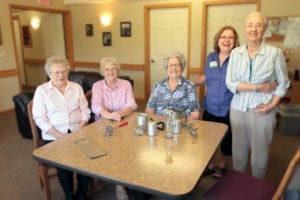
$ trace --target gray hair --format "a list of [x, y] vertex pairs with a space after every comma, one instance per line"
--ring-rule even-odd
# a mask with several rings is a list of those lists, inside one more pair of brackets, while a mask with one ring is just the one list
[[163, 62], [162, 60], [163, 64], [162, 62], [164, 68], [167, 69], [169, 60], [171, 58], [177, 58], [179, 60], [182, 72], [185, 70], [186, 64], [186, 59], [184, 54], [178, 51], [173, 51], [175, 52], [172, 52], [163, 58]]
[[254, 12], [249, 13], [245, 19], [245, 23], [246, 21], [249, 17], [256, 16], [261, 16], [263, 18], [264, 24], [264, 28], [267, 29], [268, 23], [267, 18], [263, 13], [258, 11], [254, 11]]
[[68, 60], [63, 56], [59, 55], [54, 55], [56, 56], [53, 56], [47, 59], [46, 64], [45, 62], [44, 68], [46, 73], [49, 74], [51, 73], [51, 69], [52, 65], [57, 64], [59, 64], [65, 67], [67, 70], [68, 72], [70, 69], [70, 65]]
[[106, 57], [102, 59], [101, 58], [100, 65], [100, 74], [103, 75], [104, 75], [104, 71], [105, 67], [107, 64], [111, 64], [117, 67], [117, 72], [119, 75], [120, 69], [120, 65], [119, 63], [115, 58], [111, 57]]

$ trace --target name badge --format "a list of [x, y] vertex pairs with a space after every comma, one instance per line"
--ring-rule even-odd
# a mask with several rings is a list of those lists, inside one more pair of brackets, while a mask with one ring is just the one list
[[218, 67], [218, 65], [216, 61], [213, 61], [209, 63], [209, 67], [212, 68]]

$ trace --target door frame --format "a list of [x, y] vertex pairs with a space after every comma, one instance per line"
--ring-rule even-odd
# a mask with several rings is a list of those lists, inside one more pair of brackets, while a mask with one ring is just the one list
[[[256, 4], [256, 10], [259, 11], [260, 11], [261, 5], [261, 0], [245, 0], [235, 1], [229, 0], [231, 1], [204, 1], [202, 5], [202, 25], [201, 30], [202, 36], [201, 43], [200, 62], [200, 74], [204, 74], [204, 69], [206, 58], [207, 35], [206, 29], [207, 31], [207, 27], [208, 21], [207, 23], [208, 15], [207, 17], [208, 12], [208, 8], [211, 6], [231, 5], [236, 4]], [[199, 94], [199, 98], [201, 102], [204, 97], [205, 87], [205, 85], [200, 85]]]
[[[74, 68], [74, 61], [73, 40], [72, 35], [71, 16], [71, 12], [68, 10], [62, 9], [58, 9], [39, 7], [29, 6], [14, 4], [9, 4], [9, 9], [11, 22], [11, 26], [13, 35], [13, 42], [14, 46], [15, 58], [16, 61], [18, 78], [20, 91], [22, 92], [21, 78], [20, 69], [17, 58], [17, 48], [16, 43], [15, 32], [13, 24], [14, 17], [13, 12], [14, 9], [16, 9], [28, 11], [36, 11], [40, 12], [51, 13], [62, 14], [63, 20], [63, 25], [65, 42], [65, 46], [66, 56], [70, 64], [70, 67], [72, 71]], [[32, 61], [38, 63], [43, 62], [42, 65], [46, 61], [34, 60], [36, 61]]]
[[186, 57], [187, 61], [186, 67], [187, 73], [187, 78], [189, 78], [190, 58], [190, 48], [191, 28], [191, 3], [189, 2], [187, 3], [179, 3], [163, 4], [145, 5], [144, 8], [144, 25], [145, 41], [144, 62], [145, 66], [144, 71], [144, 77], [145, 83], [144, 87], [145, 91], [145, 100], [147, 101], [150, 95], [150, 88], [151, 90], [150, 81], [150, 30], [150, 13], [151, 9], [175, 8], [187, 8], [188, 10], [188, 24], [187, 33], [188, 31], [187, 37], [188, 35], [187, 42], [187, 53]]
[[[18, 16], [14, 16], [13, 18], [13, 22], [15, 22], [16, 21], [18, 25], [19, 33], [20, 33], [19, 35], [20, 47], [22, 52], [22, 56], [21, 54], [18, 60], [17, 58], [16, 62], [18, 63], [17, 65], [19, 66], [19, 70], [17, 71], [19, 71], [20, 79], [21, 84], [22, 84], [21, 77], [22, 79], [21, 74], [21, 70], [23, 70], [25, 82], [25, 85], [27, 85], [27, 75], [26, 77], [27, 72], [24, 64], [24, 56], [23, 47], [24, 49], [21, 36], [21, 32], [20, 17]], [[23, 66], [20, 66], [19, 65], [19, 59], [23, 59], [22, 60], [22, 62]], [[16, 51], [18, 51], [17, 46], [16, 44]], [[15, 38], [16, 40], [17, 43], [17, 39]], [[17, 36], [15, 35], [16, 38]], [[23, 69], [20, 68], [22, 67]], [[17, 57], [17, 54], [16, 55]]]

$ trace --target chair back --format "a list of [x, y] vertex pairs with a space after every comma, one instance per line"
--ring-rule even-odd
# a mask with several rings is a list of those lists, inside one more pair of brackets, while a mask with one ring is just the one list
[[35, 149], [43, 145], [43, 141], [41, 139], [40, 129], [37, 127], [35, 123], [33, 118], [32, 111], [33, 101], [31, 100], [27, 105], [27, 106], [29, 121], [32, 133], [34, 143], [34, 147]]
[[278, 200], [283, 199], [284, 195], [285, 192], [288, 185], [294, 174], [298, 166], [299, 168], [300, 160], [300, 146], [299, 146], [296, 152], [291, 161], [290, 161], [288, 166], [280, 183], [276, 190], [275, 194], [273, 196], [272, 200]]

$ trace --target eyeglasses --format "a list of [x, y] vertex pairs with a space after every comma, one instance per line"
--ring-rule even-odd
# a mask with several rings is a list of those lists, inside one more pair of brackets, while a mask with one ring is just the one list
[[169, 67], [167, 68], [175, 67], [176, 67], [176, 68], [181, 66], [181, 65], [177, 63], [178, 64], [170, 64], [166, 65]]
[[260, 29], [264, 27], [264, 25], [259, 23], [260, 24], [254, 24], [250, 23], [245, 25], [247, 29], [252, 29], [253, 28]]
[[117, 70], [117, 68], [115, 67], [111, 68], [105, 68], [104, 71], [107, 72], [116, 72]]
[[57, 75], [62, 74], [64, 75], [68, 72], [66, 70], [62, 71], [55, 71], [50, 73], [53, 74], [56, 76], [59, 76]]
[[229, 36], [222, 36], [220, 37], [219, 38], [219, 39], [226, 40], [227, 39], [231, 40], [235, 40], [235, 37]]

